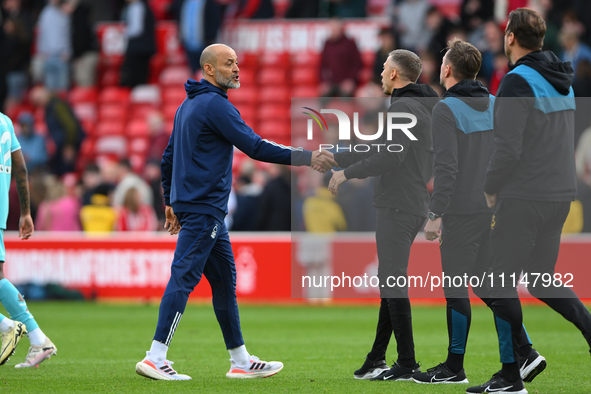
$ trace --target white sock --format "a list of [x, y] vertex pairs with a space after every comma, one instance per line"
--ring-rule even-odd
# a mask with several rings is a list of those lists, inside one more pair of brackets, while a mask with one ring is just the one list
[[238, 365], [242, 366], [247, 365], [250, 359], [250, 355], [246, 349], [245, 345], [236, 348], [230, 349], [229, 350], [230, 356], [231, 354], [231, 359]]
[[46, 337], [45, 335], [40, 328], [37, 328], [27, 333], [27, 335], [31, 344], [31, 345], [40, 346], [44, 345]]
[[5, 317], [1, 322], [0, 320], [0, 333], [4, 334], [14, 328], [15, 324], [13, 323], [15, 322], [10, 319]]
[[147, 352], [147, 357], [152, 361], [158, 362], [162, 362], [166, 360], [168, 347], [164, 344], [160, 342], [154, 340], [152, 343], [151, 347], [149, 352]]

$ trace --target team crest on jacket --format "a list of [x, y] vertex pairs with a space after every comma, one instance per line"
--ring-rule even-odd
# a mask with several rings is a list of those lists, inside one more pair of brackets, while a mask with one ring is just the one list
[[218, 225], [216, 224], [213, 229], [211, 235], [211, 237], [212, 239], [216, 237], [217, 235]]

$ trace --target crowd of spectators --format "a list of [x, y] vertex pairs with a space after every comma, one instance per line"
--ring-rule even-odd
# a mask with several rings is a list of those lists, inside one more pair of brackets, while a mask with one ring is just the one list
[[[424, 62], [420, 82], [429, 84], [442, 94], [444, 89], [439, 85], [439, 68], [448, 40], [456, 36], [474, 43], [484, 56], [478, 79], [494, 94], [508, 68], [503, 49], [503, 32], [507, 10], [522, 6], [534, 8], [545, 18], [547, 25], [545, 47], [572, 64], [575, 71], [574, 90], [583, 107], [591, 108], [591, 2], [576, 0], [510, 0], [503, 2], [488, 0], [461, 0], [446, 2], [422, 0], [1, 0], [0, 50], [0, 108], [13, 119], [30, 174], [33, 213], [38, 230], [55, 231], [140, 231], [161, 229], [164, 219], [159, 162], [170, 132], [161, 112], [146, 114], [150, 137], [145, 165], [138, 169], [123, 157], [105, 158], [96, 162], [81, 160], [86, 131], [67, 98], [71, 87], [93, 87], [98, 85], [99, 51], [96, 27], [100, 21], [121, 21], [125, 27], [125, 52], [116, 85], [133, 88], [149, 81], [151, 59], [156, 51], [155, 25], [160, 20], [175, 20], [186, 57], [186, 64], [193, 75], [199, 72], [199, 56], [204, 47], [216, 41], [223, 24], [232, 19], [323, 18], [330, 32], [323, 46], [318, 67], [318, 93], [326, 97], [380, 96], [382, 66], [390, 51], [399, 48], [414, 50]], [[355, 180], [344, 185], [336, 199], [324, 192], [326, 179], [317, 174], [306, 173], [307, 181], [301, 183], [290, 168], [260, 164], [245, 158], [236, 171], [227, 224], [233, 231], [372, 231], [375, 227], [372, 199], [372, 180]], [[572, 221], [572, 231], [591, 231], [591, 110], [577, 111], [576, 137], [579, 196], [571, 210], [582, 219]], [[361, 78], [366, 64], [355, 40], [345, 33], [346, 18], [378, 18], [382, 26], [377, 35], [378, 44], [369, 78]], [[12, 196], [8, 229], [16, 229], [17, 198]], [[44, 123], [44, 133], [37, 129], [40, 112]], [[326, 212], [324, 217], [313, 212]]]

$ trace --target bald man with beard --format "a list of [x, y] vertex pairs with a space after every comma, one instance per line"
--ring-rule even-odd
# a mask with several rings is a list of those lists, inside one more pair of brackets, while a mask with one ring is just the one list
[[155, 380], [190, 380], [190, 376], [177, 373], [166, 358], [168, 348], [184, 312], [189, 295], [204, 275], [211, 285], [214, 310], [230, 355], [231, 366], [226, 376], [230, 378], [258, 378], [274, 375], [283, 368], [282, 362], [265, 362], [248, 353], [242, 337], [236, 295], [236, 269], [228, 232], [224, 223], [232, 181], [232, 159], [234, 146], [256, 160], [279, 164], [300, 166], [307, 165], [324, 173], [337, 164], [333, 159], [301, 148], [293, 148], [262, 139], [242, 120], [239, 111], [228, 101], [227, 90], [240, 88], [238, 60], [234, 49], [222, 44], [215, 44], [206, 48], [201, 55], [200, 62], [204, 77], [201, 81], [188, 80], [185, 86], [187, 97], [177, 110], [174, 121], [173, 131], [161, 162], [162, 180], [166, 210], [165, 228], [173, 235], [179, 233], [171, 270], [171, 276], [161, 301], [156, 332], [150, 349], [144, 359], [136, 365], [136, 373]]

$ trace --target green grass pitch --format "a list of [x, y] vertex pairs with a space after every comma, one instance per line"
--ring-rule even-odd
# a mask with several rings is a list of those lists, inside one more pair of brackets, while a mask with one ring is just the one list
[[[232, 380], [224, 378], [230, 363], [211, 305], [189, 304], [167, 355], [178, 372], [191, 375], [194, 380], [186, 382], [151, 381], [134, 374], [135, 364], [142, 359], [151, 342], [159, 308], [155, 305], [88, 303], [30, 303], [29, 307], [45, 331], [58, 347], [58, 355], [43, 363], [39, 368], [15, 369], [14, 365], [24, 360], [30, 342], [25, 338], [10, 361], [0, 368], [0, 388], [9, 393], [157, 393], [233, 392], [248, 393], [312, 392], [341, 393], [463, 393], [468, 385], [421, 385], [411, 382], [375, 382], [355, 380], [352, 374], [362, 363], [372, 343], [379, 306], [275, 306], [241, 305], [242, 326], [248, 350], [262, 359], [283, 361], [285, 368], [277, 375], [266, 379]], [[525, 323], [535, 347], [548, 359], [548, 368], [531, 383], [525, 385], [530, 393], [591, 393], [590, 358], [586, 342], [576, 328], [546, 306], [525, 306], [524, 312]], [[473, 318], [465, 364], [470, 385], [483, 383], [500, 368], [497, 340], [491, 313], [486, 307], [473, 307]], [[444, 307], [414, 305], [413, 318], [417, 359], [424, 370], [445, 360], [447, 341]], [[396, 357], [393, 339], [388, 354], [388, 364]]]

